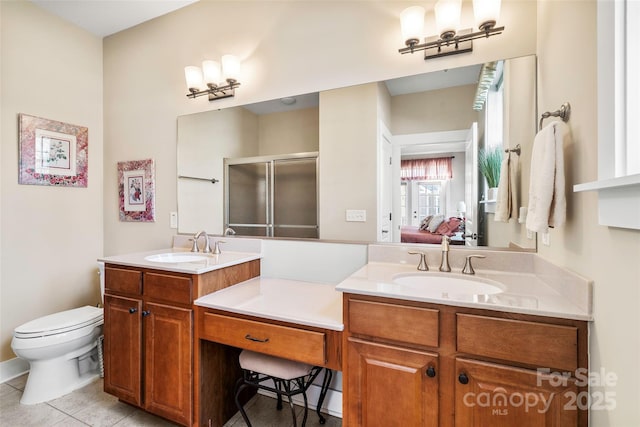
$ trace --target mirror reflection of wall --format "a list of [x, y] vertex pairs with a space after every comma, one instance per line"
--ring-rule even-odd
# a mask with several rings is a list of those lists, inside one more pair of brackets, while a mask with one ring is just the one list
[[318, 95], [296, 96], [296, 102], [292, 104], [290, 100], [272, 102], [187, 115], [178, 117], [178, 137], [177, 164], [178, 176], [198, 177], [210, 179], [214, 178], [221, 181], [215, 184], [205, 181], [178, 178], [178, 203], [179, 217], [178, 232], [191, 234], [203, 229], [213, 234], [222, 234], [224, 229], [225, 208], [224, 203], [224, 159], [277, 155], [301, 152], [314, 152], [318, 150]]
[[[303, 97], [296, 97], [304, 108], [287, 112], [262, 111], [270, 102], [178, 117], [178, 174], [223, 178], [223, 158], [247, 157], [315, 151], [319, 151], [318, 203], [320, 239], [361, 241], [400, 241], [400, 227], [420, 218], [410, 218], [412, 207], [407, 207], [408, 196], [419, 200], [422, 191], [428, 200], [436, 189], [433, 183], [419, 184], [409, 190], [400, 183], [400, 159], [452, 157], [452, 178], [439, 183], [438, 203], [446, 218], [462, 216], [459, 208], [464, 202], [464, 216], [472, 218], [482, 244], [494, 247], [535, 248], [535, 239], [527, 237], [523, 226], [513, 219], [505, 223], [497, 222], [480, 201], [487, 199], [484, 179], [476, 170], [474, 174], [465, 170], [472, 124], [477, 122], [478, 147], [483, 148], [491, 143], [506, 148], [520, 144], [523, 149], [519, 160], [519, 206], [526, 206], [531, 145], [535, 134], [535, 56], [506, 60], [503, 73], [495, 94], [489, 95], [489, 107], [501, 100], [503, 114], [497, 122], [491, 119], [499, 109], [473, 111], [480, 65], [325, 91], [314, 95], [311, 104], [304, 104]], [[203, 228], [220, 235], [224, 228], [223, 185], [178, 179], [179, 233], [191, 233]], [[469, 173], [477, 182], [477, 195], [474, 200], [467, 200]], [[347, 212], [364, 212], [366, 221], [348, 221]], [[392, 157], [393, 166], [387, 171], [386, 155]], [[432, 85], [426, 89], [415, 82], [426, 82]], [[472, 156], [477, 162], [477, 149]], [[239, 129], [242, 122], [247, 128]]]

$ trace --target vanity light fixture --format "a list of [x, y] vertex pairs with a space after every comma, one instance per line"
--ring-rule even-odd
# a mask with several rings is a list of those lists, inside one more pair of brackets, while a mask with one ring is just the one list
[[[409, 7], [401, 13], [401, 30], [406, 47], [399, 49], [399, 53], [404, 54], [425, 51], [424, 60], [473, 51], [472, 40], [502, 34], [504, 27], [496, 27], [500, 11], [501, 0], [473, 0], [473, 6], [476, 23], [479, 30], [475, 32], [471, 29], [459, 29], [460, 25], [461, 7], [462, 0], [438, 0], [434, 9], [436, 26], [439, 36], [423, 38], [424, 27], [425, 9], [420, 6]], [[420, 43], [424, 38], [425, 42]]]
[[185, 76], [187, 85], [189, 92], [186, 97], [194, 98], [207, 94], [209, 101], [231, 97], [235, 96], [235, 90], [241, 84], [237, 81], [240, 69], [240, 61], [235, 55], [223, 55], [221, 59], [222, 65], [218, 61], [206, 60], [202, 62], [202, 68], [195, 66], [189, 66], [185, 67]]

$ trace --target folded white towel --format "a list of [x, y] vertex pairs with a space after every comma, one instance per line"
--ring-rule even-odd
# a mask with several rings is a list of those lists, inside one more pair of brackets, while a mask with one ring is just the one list
[[566, 209], [564, 163], [564, 156], [563, 156], [565, 140], [569, 138], [569, 129], [565, 123], [560, 121], [555, 121], [543, 128], [535, 137], [532, 152], [528, 213], [526, 223], [526, 228], [536, 232], [547, 233], [549, 227], [558, 227], [566, 221]]
[[494, 217], [494, 221], [508, 222], [510, 218], [516, 218], [518, 214], [517, 209], [518, 204], [517, 195], [517, 191], [518, 185], [517, 181], [518, 163], [518, 158], [515, 154], [513, 159], [510, 152], [503, 159], [501, 166], [500, 181], [499, 179], [496, 207], [496, 211]]

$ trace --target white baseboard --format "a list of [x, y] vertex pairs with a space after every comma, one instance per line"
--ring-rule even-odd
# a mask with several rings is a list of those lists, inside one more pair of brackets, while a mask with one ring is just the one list
[[29, 363], [22, 359], [16, 357], [16, 358], [11, 359], [0, 363], [0, 383], [3, 383], [26, 373], [29, 371]]
[[[341, 391], [329, 389], [326, 395], [321, 408], [321, 412], [325, 412], [332, 416], [342, 418], [342, 393]], [[314, 384], [309, 387], [307, 391], [308, 406], [310, 411], [315, 411], [320, 393], [321, 387]], [[301, 395], [292, 396], [295, 405], [304, 406], [304, 401]], [[260, 389], [258, 392], [263, 395], [276, 398], [276, 394], [275, 393]], [[284, 401], [286, 403], [286, 397]]]

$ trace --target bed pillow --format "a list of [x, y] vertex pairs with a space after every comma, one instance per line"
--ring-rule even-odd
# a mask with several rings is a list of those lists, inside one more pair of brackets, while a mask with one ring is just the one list
[[438, 227], [434, 233], [435, 234], [444, 235], [448, 235], [450, 232], [449, 226], [447, 222], [448, 221], [443, 221]]
[[430, 233], [435, 233], [438, 228], [442, 223], [444, 220], [444, 216], [442, 215], [435, 215], [433, 217], [429, 223], [428, 227], [428, 231], [432, 232]]
[[433, 217], [433, 215], [429, 215], [423, 219], [419, 227], [419, 230], [424, 231], [426, 231], [428, 228], [429, 224]]
[[449, 229], [449, 233], [455, 233], [459, 228], [460, 222], [461, 224], [461, 219], [456, 217], [451, 217], [447, 222], [448, 227]]

